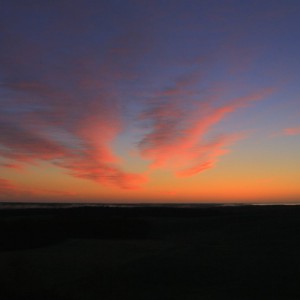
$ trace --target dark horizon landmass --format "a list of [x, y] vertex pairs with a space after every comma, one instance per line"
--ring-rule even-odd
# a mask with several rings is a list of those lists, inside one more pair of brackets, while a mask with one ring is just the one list
[[224, 206], [212, 205], [195, 205], [191, 208], [170, 205], [152, 206], [119, 206], [83, 206], [59, 208], [0, 209], [0, 253], [1, 281], [0, 298], [5, 300], [20, 299], [170, 299], [300, 299], [300, 294], [300, 206], [272, 205], [263, 206], [249, 205]]

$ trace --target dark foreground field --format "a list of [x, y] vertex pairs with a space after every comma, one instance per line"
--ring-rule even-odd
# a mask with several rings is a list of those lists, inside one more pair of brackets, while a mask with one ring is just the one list
[[90, 208], [86, 207], [57, 209], [7, 210], [0, 210], [0, 300], [21, 299], [61, 299], [65, 300], [80, 299], [123, 299], [183, 299], [191, 300], [212, 299], [283, 299], [287, 300], [300, 299], [300, 206], [289, 206], [246, 207], [207, 207], [189, 209], [164, 207], [108, 208]]

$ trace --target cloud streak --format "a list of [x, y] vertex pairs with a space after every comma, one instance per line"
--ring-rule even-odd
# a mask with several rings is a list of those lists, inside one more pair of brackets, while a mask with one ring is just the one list
[[55, 190], [55, 189], [36, 188], [32, 188], [24, 187], [14, 184], [13, 181], [1, 178], [0, 179], [0, 199], [3, 199], [5, 201], [13, 198], [16, 201], [22, 201], [26, 200], [31, 201], [35, 198], [40, 200], [41, 195], [45, 200], [48, 196], [51, 201], [51, 196], [57, 196], [62, 197], [65, 199], [75, 196], [77, 194], [73, 192]]
[[[122, 115], [122, 102], [119, 92], [120, 80], [124, 81], [133, 74], [140, 45], [140, 40], [133, 38], [130, 32], [123, 33], [111, 39], [110, 45], [103, 50], [95, 43], [101, 53], [99, 57], [95, 48], [82, 52], [82, 45], [76, 41], [72, 46], [72, 52], [70, 56], [69, 36], [66, 40], [57, 37], [57, 26], [65, 29], [64, 34], [72, 34], [72, 24], [77, 22], [65, 24], [63, 15], [59, 15], [53, 24], [47, 29], [49, 34], [47, 40], [39, 37], [44, 29], [35, 28], [31, 34], [18, 34], [23, 30], [15, 27], [23, 23], [22, 16], [18, 24], [11, 20], [4, 20], [1, 28], [3, 48], [0, 52], [0, 64], [2, 72], [0, 78], [1, 104], [3, 108], [0, 113], [0, 156], [6, 160], [1, 167], [20, 166], [30, 163], [35, 164], [43, 160], [48, 161], [65, 169], [67, 173], [77, 177], [93, 180], [102, 184], [115, 186], [126, 189], [137, 188], [145, 179], [143, 175], [123, 171], [120, 165], [120, 159], [114, 152], [111, 145], [125, 125]], [[91, 11], [81, 12], [77, 9], [71, 13], [86, 18]], [[86, 31], [79, 32], [79, 37], [84, 38]], [[123, 50], [115, 51], [116, 47]], [[42, 6], [37, 10], [46, 8]], [[63, 7], [68, 6], [64, 2]]]
[[291, 136], [300, 135], [300, 126], [298, 127], [292, 127], [286, 128], [283, 130], [283, 134], [289, 136]]
[[151, 168], [159, 168], [163, 167], [173, 169], [178, 176], [191, 176], [213, 167], [217, 161], [219, 157], [227, 152], [226, 147], [242, 137], [241, 133], [225, 134], [219, 137], [209, 138], [214, 126], [222, 121], [225, 117], [239, 109], [248, 105], [252, 102], [263, 99], [272, 92], [272, 89], [267, 89], [244, 97], [235, 99], [224, 105], [216, 107], [212, 106], [211, 102], [205, 102], [193, 103], [190, 107], [189, 111], [184, 110], [187, 106], [185, 102], [177, 102], [170, 99], [159, 102], [153, 107], [142, 114], [141, 119], [148, 122], [149, 131], [140, 141], [138, 145], [142, 156], [152, 161]]
[[15, 194], [16, 188], [11, 181], [1, 178], [0, 179], [0, 193], [1, 197], [5, 197], [11, 195], [11, 194]]
[[[217, 77], [212, 79], [209, 69], [216, 69], [213, 54], [208, 54], [213, 47], [222, 49], [222, 38], [202, 52], [201, 43], [205, 44], [205, 37], [194, 30], [191, 38], [180, 32], [184, 40], [176, 41], [179, 49], [169, 43], [169, 35], [174, 33], [175, 19], [165, 27], [165, 17], [172, 14], [168, 11], [157, 15], [159, 5], [153, 4], [141, 11], [147, 12], [145, 19], [138, 11], [131, 16], [126, 9], [116, 17], [114, 5], [100, 3], [87, 5], [80, 1], [71, 4], [67, 1], [43, 4], [33, 3], [30, 7], [8, 3], [11, 14], [2, 14], [0, 30], [0, 71], [0, 148], [1, 168], [25, 168], [29, 164], [37, 164], [42, 160], [64, 169], [66, 173], [72, 176], [123, 189], [136, 189], [147, 181], [146, 175], [128, 172], [123, 168], [122, 155], [117, 155], [113, 145], [120, 135], [128, 133], [136, 119], [143, 129], [142, 136], [136, 145], [142, 158], [151, 160], [151, 168], [171, 168], [178, 177], [194, 175], [215, 166], [220, 156], [224, 155], [232, 144], [244, 136], [238, 132], [215, 134], [214, 127], [235, 111], [269, 95], [270, 90], [261, 90], [243, 97], [225, 101], [228, 97], [220, 95], [227, 83], [219, 83]], [[187, 43], [203, 39], [194, 52]], [[126, 115], [132, 107], [131, 120]], [[194, 21], [198, 21], [198, 14], [194, 14]]]

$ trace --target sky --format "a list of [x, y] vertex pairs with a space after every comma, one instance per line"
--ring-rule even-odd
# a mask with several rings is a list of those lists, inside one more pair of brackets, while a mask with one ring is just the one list
[[0, 11], [0, 201], [134, 203], [189, 202], [300, 202], [300, 2], [296, 0], [206, 0], [118, 0], [103, 1], [81, 0], [1, 0]]

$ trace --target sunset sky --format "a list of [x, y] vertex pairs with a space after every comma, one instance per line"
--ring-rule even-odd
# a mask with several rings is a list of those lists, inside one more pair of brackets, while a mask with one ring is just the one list
[[0, 6], [0, 201], [128, 202], [300, 202], [300, 0], [206, 0], [111, 0], [107, 1], [75, 0], [2, 0]]

